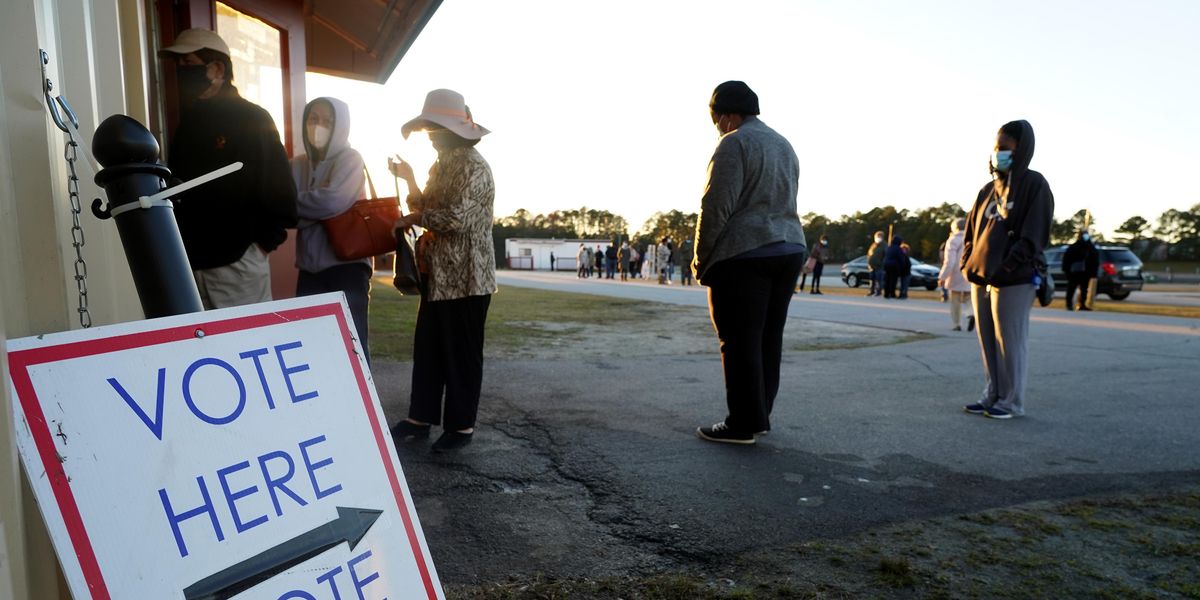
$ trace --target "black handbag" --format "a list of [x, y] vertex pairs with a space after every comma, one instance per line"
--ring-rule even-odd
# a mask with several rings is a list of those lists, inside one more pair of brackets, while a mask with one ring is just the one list
[[1055, 281], [1048, 268], [1039, 270], [1040, 282], [1037, 292], [1037, 299], [1041, 307], [1047, 307], [1052, 303], [1055, 291]]
[[397, 232], [397, 241], [393, 269], [394, 274], [393, 281], [394, 287], [404, 295], [420, 295], [421, 275], [417, 265], [413, 236], [410, 231]]
[[[395, 231], [396, 247], [393, 263], [393, 286], [403, 295], [421, 295], [421, 273], [418, 266], [415, 248], [416, 240], [411, 228]], [[397, 194], [399, 198], [399, 189], [398, 178], [394, 178]]]

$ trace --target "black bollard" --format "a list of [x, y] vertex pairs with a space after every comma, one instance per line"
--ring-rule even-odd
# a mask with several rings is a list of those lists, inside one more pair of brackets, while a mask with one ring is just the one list
[[111, 217], [115, 220], [145, 316], [151, 318], [203, 311], [203, 307], [181, 237], [172, 207], [169, 202], [143, 206], [138, 199], [150, 196], [165, 188], [171, 176], [170, 170], [158, 162], [159, 148], [157, 140], [141, 123], [125, 115], [113, 115], [103, 121], [95, 132], [92, 147], [93, 155], [104, 168], [95, 177], [96, 184], [104, 188], [108, 199], [108, 208], [101, 211], [99, 198], [92, 205], [93, 212], [102, 219]]

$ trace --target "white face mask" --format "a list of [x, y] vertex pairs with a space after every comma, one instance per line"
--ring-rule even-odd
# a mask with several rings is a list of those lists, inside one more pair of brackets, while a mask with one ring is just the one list
[[883, 238], [881, 237], [875, 237], [874, 239], [875, 243], [881, 243], [883, 242]]
[[331, 129], [327, 127], [319, 125], [316, 125], [310, 129], [309, 133], [310, 143], [315, 147], [319, 149], [323, 149], [328, 145], [331, 134]]

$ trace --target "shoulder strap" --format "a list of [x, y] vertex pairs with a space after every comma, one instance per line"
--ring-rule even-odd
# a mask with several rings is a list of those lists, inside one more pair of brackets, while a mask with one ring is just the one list
[[371, 199], [378, 199], [369, 171], [364, 164], [363, 170], [369, 190]]

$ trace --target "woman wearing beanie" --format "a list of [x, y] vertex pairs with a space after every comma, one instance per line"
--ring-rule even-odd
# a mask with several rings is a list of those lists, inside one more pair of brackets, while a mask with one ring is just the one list
[[1028, 121], [1007, 122], [999, 131], [989, 166], [993, 179], [981, 189], [967, 218], [961, 267], [972, 285], [971, 298], [976, 318], [986, 385], [979, 401], [963, 407], [966, 412], [999, 419], [1023, 416], [1027, 361], [1027, 339], [1031, 306], [1046, 268], [1043, 250], [1048, 241], [1054, 208], [1053, 196], [1044, 175], [1029, 169], [1034, 149], [1034, 133]]
[[798, 158], [789, 142], [756, 117], [759, 113], [758, 96], [742, 81], [729, 81], [717, 86], [710, 100], [710, 115], [721, 136], [708, 168], [708, 180], [699, 210], [692, 267], [699, 283], [708, 287], [710, 314], [720, 342], [728, 413], [723, 421], [696, 429], [699, 437], [707, 441], [750, 445], [771, 427], [769, 419], [778, 390], [783, 337], [788, 307], [806, 256], [805, 238], [797, 212]]

